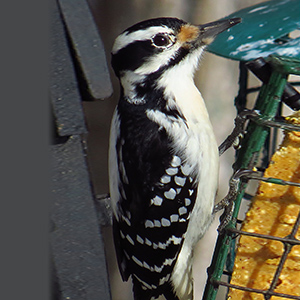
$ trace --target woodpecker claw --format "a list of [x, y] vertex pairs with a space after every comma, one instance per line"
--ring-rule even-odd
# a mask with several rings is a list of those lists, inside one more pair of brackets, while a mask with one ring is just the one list
[[246, 109], [237, 115], [237, 116], [234, 121], [235, 125], [235, 126], [232, 132], [219, 147], [219, 155], [221, 156], [226, 150], [232, 146], [236, 149], [240, 148], [241, 140], [245, 135], [244, 126], [245, 122], [250, 118], [253, 118], [259, 116], [258, 112], [254, 110], [250, 110]]
[[220, 202], [215, 205], [213, 212], [214, 214], [219, 211], [223, 209], [224, 209], [224, 213], [221, 215], [220, 220], [220, 224], [218, 228], [218, 232], [222, 232], [229, 223], [232, 218], [233, 213], [234, 209], [234, 200], [235, 200], [239, 190], [239, 184], [241, 180], [242, 177], [247, 177], [254, 172], [251, 170], [239, 169], [241, 170], [236, 171], [231, 178], [229, 184], [229, 190], [226, 196]]

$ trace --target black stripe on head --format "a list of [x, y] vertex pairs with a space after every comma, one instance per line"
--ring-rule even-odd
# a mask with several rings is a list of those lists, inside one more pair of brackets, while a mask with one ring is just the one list
[[179, 31], [182, 25], [187, 24], [187, 22], [177, 18], [171, 18], [165, 17], [167, 18], [156, 18], [143, 21], [136, 24], [130, 27], [123, 32], [127, 31], [129, 33], [140, 30], [155, 26], [166, 26], [166, 27], [174, 29], [174, 31]]
[[152, 45], [150, 40], [145, 40], [143, 41], [137, 41], [128, 45], [120, 50], [115, 54], [112, 55], [111, 63], [114, 70], [117, 76], [119, 77], [121, 71], [126, 70], [130, 70], [132, 71], [138, 68], [150, 57], [156, 52], [162, 51], [152, 46]]

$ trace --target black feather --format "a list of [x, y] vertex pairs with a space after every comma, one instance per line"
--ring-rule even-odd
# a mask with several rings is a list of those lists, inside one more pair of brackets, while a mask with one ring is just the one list
[[[118, 104], [118, 111], [120, 115], [120, 136], [117, 143], [118, 162], [119, 166], [123, 164], [127, 181], [121, 176], [119, 188], [121, 198], [118, 204], [120, 214], [118, 222], [115, 220], [114, 228], [115, 242], [119, 266], [123, 280], [127, 280], [131, 273], [134, 285], [135, 299], [149, 299], [163, 294], [168, 295], [168, 299], [177, 299], [172, 290], [170, 280], [170, 276], [172, 272], [184, 240], [183, 236], [187, 229], [190, 214], [194, 205], [197, 193], [195, 178], [182, 173], [181, 168], [184, 164], [184, 158], [180, 157], [180, 153], [174, 153], [172, 146], [173, 141], [164, 128], [160, 129], [158, 125], [146, 117], [145, 111], [152, 106], [150, 100], [132, 110], [132, 105], [123, 100]], [[166, 174], [166, 170], [170, 167], [175, 154], [182, 162], [177, 168], [176, 177], [185, 178], [185, 184], [179, 187], [175, 180], [175, 176], [170, 176], [170, 182], [162, 184], [160, 179]], [[173, 188], [178, 191], [174, 199], [167, 199], [164, 193]], [[151, 204], [151, 200], [156, 196], [160, 197], [163, 201], [159, 206]], [[180, 113], [175, 110], [169, 113], [175, 120], [180, 117]], [[146, 227], [147, 220], [160, 225], [160, 226]], [[162, 95], [157, 92], [158, 99], [163, 103]], [[163, 219], [167, 220], [167, 226], [163, 226]], [[186, 198], [191, 202], [186, 204]], [[138, 236], [143, 242], [138, 242]], [[146, 238], [151, 244], [146, 243]], [[145, 262], [149, 267], [144, 267]]]

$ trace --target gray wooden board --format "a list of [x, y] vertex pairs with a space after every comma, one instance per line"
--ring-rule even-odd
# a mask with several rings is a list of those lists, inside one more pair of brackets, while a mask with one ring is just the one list
[[50, 235], [51, 247], [55, 269], [63, 299], [82, 300], [105, 300], [111, 299], [110, 295], [104, 248], [94, 205], [92, 192], [80, 137], [76, 136], [71, 136], [66, 143], [51, 146], [52, 164], [52, 182], [53, 200], [51, 204], [51, 233]]
[[81, 102], [81, 96], [79, 91], [72, 59], [63, 23], [55, 0], [54, 3], [51, 15], [50, 55], [50, 76], [49, 80], [50, 86], [50, 94], [53, 112], [56, 123], [57, 131], [60, 136], [69, 136], [73, 134], [81, 134], [86, 132], [86, 128], [84, 118]]
[[78, 0], [59, 0], [59, 4], [76, 56], [81, 68], [82, 73], [85, 78], [90, 95], [95, 99], [103, 99], [109, 97], [112, 93], [112, 86], [109, 75], [105, 53], [102, 41], [88, 5], [86, 1]]

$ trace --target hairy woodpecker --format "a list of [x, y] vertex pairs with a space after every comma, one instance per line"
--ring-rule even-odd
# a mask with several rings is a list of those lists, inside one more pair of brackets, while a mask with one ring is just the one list
[[122, 278], [125, 282], [132, 275], [134, 296], [136, 300], [156, 298], [163, 294], [167, 300], [181, 299], [193, 299], [192, 266], [193, 247], [204, 234], [212, 221], [214, 203], [217, 187], [219, 162], [217, 145], [206, 108], [200, 93], [194, 84], [193, 75], [205, 46], [211, 42], [217, 34], [240, 22], [239, 18], [223, 20], [196, 26], [176, 18], [158, 18], [144, 21], [130, 27], [116, 38], [112, 51], [112, 66], [120, 81], [121, 95], [113, 117], [110, 136], [109, 163], [110, 189], [113, 212], [113, 232], [118, 264]]

